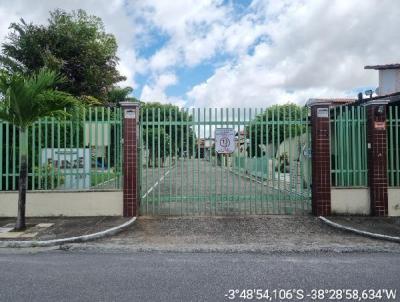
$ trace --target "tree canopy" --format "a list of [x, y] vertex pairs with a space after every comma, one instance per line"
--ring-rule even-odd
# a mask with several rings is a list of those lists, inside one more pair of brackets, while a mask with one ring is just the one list
[[[142, 137], [144, 144], [149, 152], [149, 167], [153, 156], [156, 164], [156, 157], [160, 156], [162, 160], [167, 156], [173, 156], [176, 154], [177, 156], [192, 155], [196, 154], [196, 143], [196, 134], [188, 122], [192, 121], [193, 117], [189, 112], [182, 110], [177, 106], [170, 104], [163, 104], [155, 102], [150, 103], [141, 103], [141, 120], [143, 124], [143, 130]], [[159, 121], [161, 125], [157, 125]], [[160, 146], [160, 150], [158, 150], [158, 146]]]
[[258, 146], [261, 144], [266, 145], [274, 143], [276, 147], [287, 138], [297, 136], [305, 132], [306, 126], [294, 121], [307, 120], [307, 108], [298, 105], [293, 103], [287, 103], [289, 104], [278, 105], [274, 105], [268, 108], [260, 114], [257, 115], [246, 127], [246, 134], [250, 139], [249, 153], [249, 156], [261, 156], [262, 152], [261, 148]]
[[107, 100], [109, 103], [113, 103], [115, 104], [128, 100], [128, 99], [131, 100], [137, 101], [136, 99], [128, 97], [131, 92], [132, 94], [133, 90], [131, 87], [126, 87], [114, 86], [107, 94]]
[[114, 84], [126, 79], [116, 69], [119, 60], [116, 55], [117, 49], [116, 39], [112, 34], [106, 33], [102, 20], [98, 17], [89, 15], [83, 10], [73, 11], [69, 13], [62, 10], [51, 11], [48, 25], [39, 25], [28, 23], [22, 19], [17, 23], [11, 23], [10, 32], [2, 46], [2, 51], [0, 57], [0, 67], [9, 72], [19, 72], [30, 74], [37, 72], [44, 66], [59, 73], [66, 79], [58, 88], [77, 97], [89, 96], [105, 101]]

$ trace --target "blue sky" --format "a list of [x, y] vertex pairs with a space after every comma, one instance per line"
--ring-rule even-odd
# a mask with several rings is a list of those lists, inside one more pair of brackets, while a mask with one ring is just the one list
[[[184, 95], [191, 87], [208, 79], [212, 74], [218, 62], [222, 62], [228, 60], [228, 56], [220, 55], [216, 55], [213, 59], [198, 65], [189, 67], [185, 66], [177, 66], [174, 70], [176, 75], [179, 79], [179, 82], [166, 88], [165, 92], [170, 96], [174, 96], [178, 97]], [[155, 31], [154, 35], [159, 39], [144, 47], [140, 48], [139, 53], [143, 58], [148, 59], [167, 43], [168, 39], [165, 35], [161, 35]], [[135, 97], [140, 98], [143, 86], [145, 85], [148, 80], [148, 75], [137, 74], [136, 79], [137, 87], [133, 94]]]
[[[156, 101], [190, 107], [265, 107], [272, 104], [290, 102], [305, 103], [308, 98], [335, 97], [356, 97], [357, 93], [378, 86], [377, 72], [363, 69], [364, 65], [391, 63], [398, 63], [398, 52], [400, 41], [399, 25], [400, 5], [397, 1], [383, 0], [283, 0], [279, 1], [259, 0], [176, 0], [172, 1], [158, 0], [74, 0], [66, 1], [60, 0], [42, 1], [40, 6], [33, 1], [23, 0], [8, 1], [0, 0], [0, 43], [7, 33], [9, 24], [22, 18], [33, 23], [46, 23], [49, 10], [60, 8], [65, 10], [82, 9], [102, 18], [107, 32], [114, 34], [118, 42], [119, 69], [128, 79], [119, 85], [134, 87], [134, 96], [144, 101]], [[385, 22], [371, 22], [371, 20], [385, 20]]]

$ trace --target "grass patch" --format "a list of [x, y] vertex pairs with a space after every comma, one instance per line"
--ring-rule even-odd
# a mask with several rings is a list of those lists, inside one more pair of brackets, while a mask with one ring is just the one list
[[107, 171], [99, 171], [95, 172], [91, 172], [91, 186], [93, 187], [103, 183], [112, 179], [116, 177], [116, 173], [115, 172]]

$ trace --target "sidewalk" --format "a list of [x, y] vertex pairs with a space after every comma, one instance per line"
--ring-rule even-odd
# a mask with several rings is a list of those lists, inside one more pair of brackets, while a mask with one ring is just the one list
[[[258, 252], [262, 253], [277, 252], [373, 252], [393, 252], [400, 253], [400, 244], [393, 242], [378, 240], [365, 237], [345, 231], [341, 231], [326, 224], [316, 217], [310, 215], [298, 216], [271, 215], [267, 216], [217, 217], [141, 217], [125, 230], [114, 236], [91, 242], [66, 245], [73, 249], [121, 250], [140, 251], [174, 251], [191, 252], [195, 251], [214, 252]], [[27, 220], [28, 228], [25, 232], [12, 237], [6, 235], [14, 232], [0, 232], [0, 240], [47, 240], [91, 234], [122, 224], [129, 219], [118, 217], [90, 217], [68, 218], [31, 218]], [[329, 217], [334, 222], [371, 232], [379, 233], [398, 237], [400, 233], [400, 218], [348, 217]], [[0, 229], [8, 226], [13, 227], [15, 222], [13, 218], [0, 218]]]
[[119, 217], [59, 217], [53, 218], [27, 218], [27, 229], [22, 232], [15, 232], [11, 230], [15, 224], [15, 218], [0, 218], [0, 241], [13, 240], [23, 241], [34, 240], [51, 240], [90, 234], [105, 230], [109, 228], [117, 226], [129, 220], [130, 219]]
[[208, 217], [188, 218], [182, 217], [178, 218], [166, 217], [159, 218], [139, 217], [133, 225], [124, 231], [112, 237], [74, 247], [80, 249], [91, 248], [109, 250], [154, 251], [188, 251], [255, 252], [286, 252], [329, 251], [349, 252], [353, 251], [400, 252], [400, 244], [371, 239], [332, 228], [313, 216], [294, 216], [270, 215], [271, 216], [223, 217]]
[[327, 218], [331, 221], [344, 226], [353, 228], [358, 230], [390, 236], [400, 237], [400, 217], [371, 217], [367, 216], [365, 217], [343, 216], [332, 216]]

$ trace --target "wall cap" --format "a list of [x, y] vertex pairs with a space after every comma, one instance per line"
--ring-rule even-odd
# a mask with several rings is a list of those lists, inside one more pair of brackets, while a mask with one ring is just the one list
[[386, 105], [391, 101], [389, 100], [371, 100], [373, 101], [369, 101], [361, 105], [363, 106], [378, 105]]
[[306, 106], [309, 107], [315, 106], [318, 105], [325, 105], [330, 106], [332, 103], [333, 102], [328, 100], [324, 100], [312, 98], [310, 99], [306, 102]]
[[122, 101], [124, 102], [121, 102], [119, 103], [121, 107], [138, 107], [140, 106], [140, 102]]

